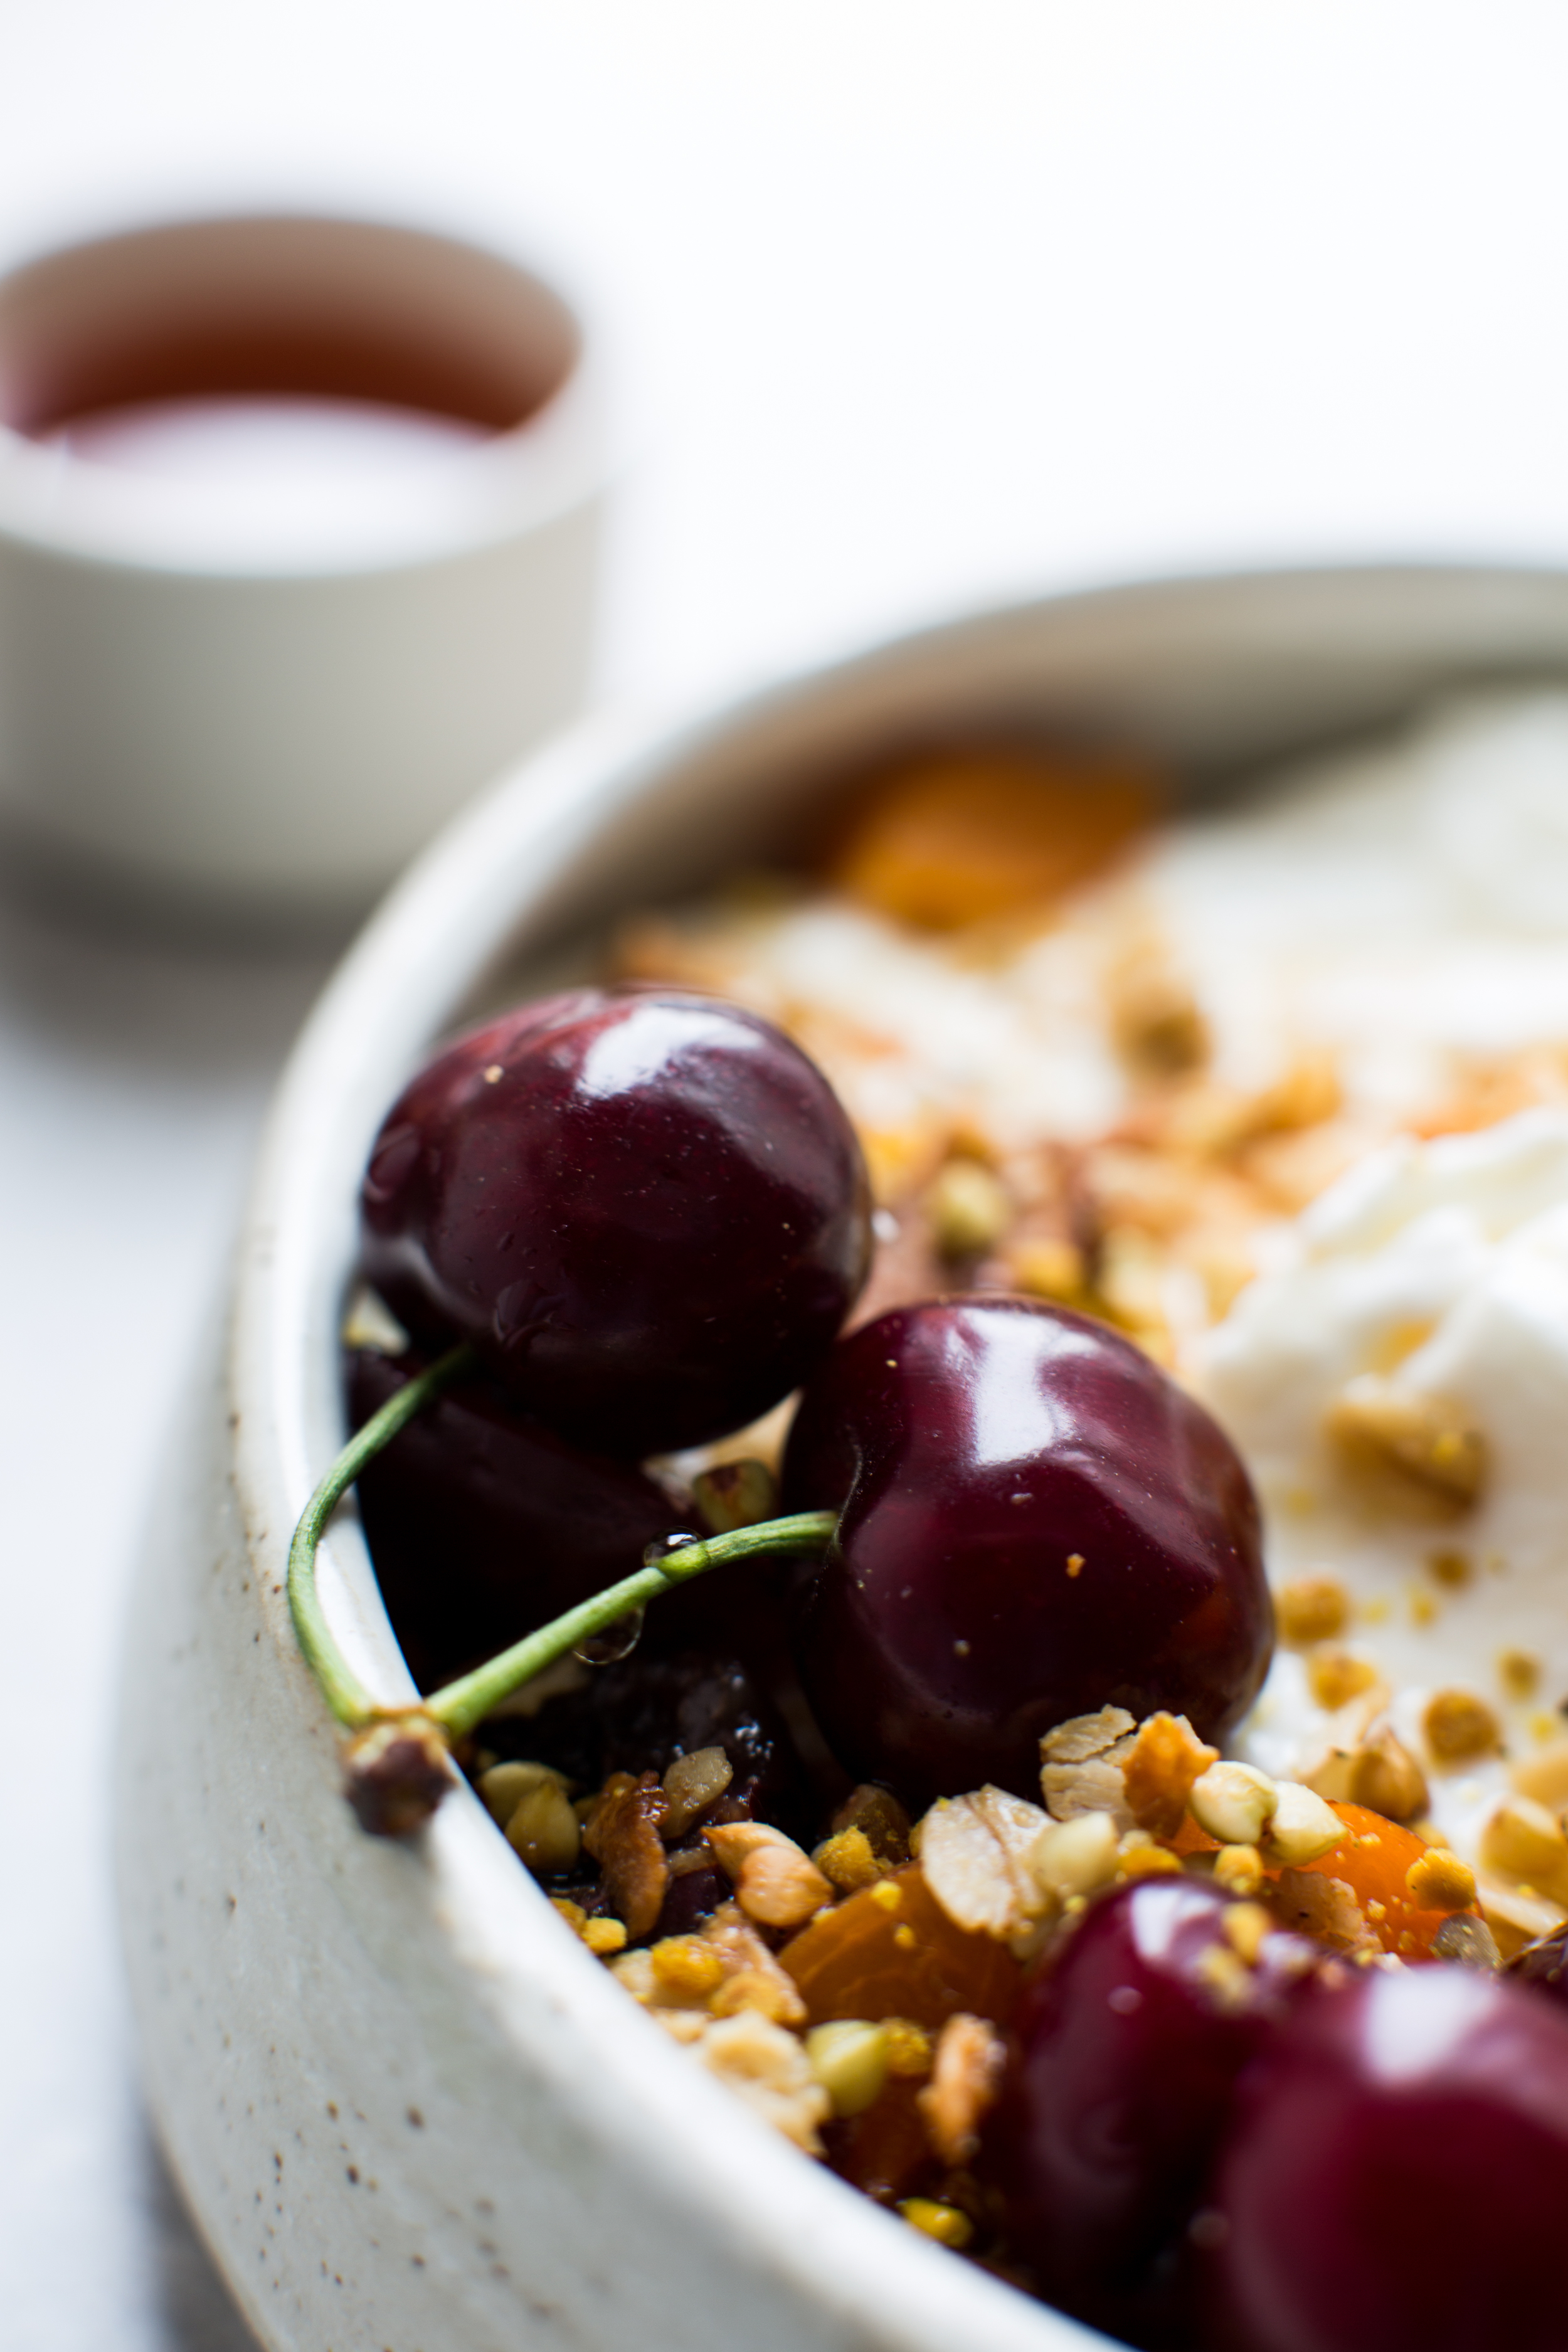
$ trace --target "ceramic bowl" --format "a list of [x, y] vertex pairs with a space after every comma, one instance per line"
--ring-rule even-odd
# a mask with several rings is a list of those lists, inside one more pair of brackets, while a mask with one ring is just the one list
[[[957, 2344], [1032, 2352], [1092, 2340], [1070, 2323], [923, 2242], [776, 2140], [647, 2022], [558, 1919], [470, 1793], [457, 1792], [419, 1842], [398, 1847], [361, 1835], [340, 1796], [333, 1728], [297, 1653], [282, 1589], [290, 1527], [343, 1434], [334, 1342], [352, 1259], [357, 1176], [384, 1108], [436, 1037], [496, 991], [506, 969], [542, 959], [608, 916], [762, 850], [833, 777], [897, 737], [1018, 725], [1141, 740], [1173, 762], [1194, 795], [1226, 788], [1252, 764], [1385, 722], [1451, 681], [1568, 671], [1568, 576], [1426, 569], [1287, 574], [1147, 586], [1014, 608], [916, 636], [710, 717], [583, 729], [525, 768], [449, 831], [396, 890], [343, 966], [302, 1036], [274, 1110], [222, 1337], [198, 1371], [135, 1601], [127, 1670], [119, 1847], [125, 1935], [153, 2108], [184, 2193], [247, 2318], [266, 2346], [467, 2352], [554, 2344], [581, 2352], [949, 2352]], [[324, 1547], [323, 1599], [352, 1664], [387, 1700], [412, 1695], [351, 1515]]]
[[[225, 918], [362, 912], [461, 803], [584, 704], [608, 446], [596, 337], [552, 285], [508, 256], [417, 228], [345, 217], [237, 216], [165, 223], [60, 249], [0, 278], [0, 816], [12, 854], [80, 887]], [[153, 403], [238, 396], [349, 399], [437, 419], [464, 439], [366, 470], [351, 442], [292, 488], [287, 472], [226, 480], [189, 467], [115, 465], [79, 425]]]

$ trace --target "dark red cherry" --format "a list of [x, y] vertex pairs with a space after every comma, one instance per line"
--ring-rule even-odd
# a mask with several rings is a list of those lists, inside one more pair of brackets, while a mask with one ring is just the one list
[[524, 1007], [456, 1041], [412, 1082], [387, 1117], [373, 1152], [362, 1195], [364, 1273], [410, 1328], [427, 1339], [469, 1339], [521, 1406], [596, 1449], [637, 1455], [704, 1441], [747, 1423], [796, 1386], [830, 1343], [866, 1278], [870, 1250], [868, 1188], [859, 1149], [842, 1108], [817, 1068], [778, 1030], [752, 1012], [692, 992], [631, 988], [580, 990]]
[[784, 1508], [843, 1508], [835, 1543], [801, 1601], [796, 1643], [803, 1680], [828, 1744], [857, 1778], [889, 1780], [911, 1801], [961, 1792], [989, 1780], [1038, 1800], [1040, 1736], [1066, 1717], [1116, 1703], [1140, 1717], [1159, 1707], [1186, 1714], [1205, 1738], [1226, 1734], [1256, 1696], [1269, 1661], [1273, 1631], [1255, 1498], [1241, 1460], [1211, 1417], [1131, 1342], [1089, 1318], [1035, 1302], [984, 1297], [900, 1307], [843, 1339], [807, 1387], [788, 1444]]
[[[426, 1690], [637, 1569], [645, 1547], [678, 1523], [679, 1507], [655, 1481], [624, 1462], [586, 1454], [540, 1423], [515, 1412], [487, 1381], [473, 1380], [449, 1389], [418, 1414], [362, 1473], [356, 1486], [360, 1512], [387, 1610], [416, 1679]], [[417, 1355], [395, 1360], [363, 1349], [348, 1360], [350, 1419], [357, 1429], [422, 1366]]]
[[1212, 1885], [1179, 1875], [1137, 1881], [1098, 1902], [1056, 1960], [1031, 1979], [1014, 2021], [1014, 2040], [1001, 2096], [984, 2126], [978, 2171], [1001, 2196], [1005, 2245], [1047, 2296], [1106, 2325], [1144, 2333], [1158, 2305], [1168, 2326], [1185, 2282], [1178, 2241], [1199, 2204], [1215, 2152], [1228, 2122], [1237, 2078], [1301, 1980], [1298, 1966], [1310, 1948], [1294, 1937], [1266, 1937], [1255, 1967], [1239, 1958], [1225, 1930], [1231, 1904]]
[[1568, 2340], [1568, 2292], [1563, 2278], [1563, 2217], [1568, 2210], [1568, 2027], [1546, 2002], [1512, 1984], [1462, 1967], [1439, 1965], [1386, 1972], [1374, 1969], [1304, 2003], [1275, 2038], [1243, 2087], [1215, 2192], [1214, 2317], [1218, 2343], [1247, 2352], [1473, 2352], [1480, 2345], [1521, 2352], [1561, 2352]]

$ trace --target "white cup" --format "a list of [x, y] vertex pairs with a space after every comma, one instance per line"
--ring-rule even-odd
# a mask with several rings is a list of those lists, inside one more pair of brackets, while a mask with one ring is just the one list
[[[581, 321], [550, 286], [509, 258], [443, 236], [362, 221], [281, 216], [218, 218], [146, 228], [59, 250], [0, 279], [0, 824], [15, 856], [90, 886], [222, 913], [334, 915], [369, 901], [448, 814], [531, 743], [581, 708], [587, 688], [606, 450], [596, 362]], [[293, 483], [229, 480], [116, 456], [115, 418], [164, 415], [146, 403], [275, 403], [371, 402], [422, 416], [449, 443]]]

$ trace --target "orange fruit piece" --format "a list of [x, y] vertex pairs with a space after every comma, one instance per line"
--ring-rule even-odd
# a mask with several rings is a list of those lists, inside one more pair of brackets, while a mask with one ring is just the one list
[[931, 751], [907, 760], [870, 791], [828, 871], [832, 885], [887, 916], [919, 928], [946, 930], [1046, 906], [1105, 868], [1158, 815], [1163, 797], [1152, 773], [1127, 760], [1002, 746]]
[[1006, 1948], [988, 1936], [957, 1927], [934, 1900], [917, 1864], [910, 1864], [818, 1916], [784, 1948], [779, 1957], [806, 2002], [811, 2025], [836, 2021], [901, 2017], [933, 2031], [960, 2011], [1005, 2024], [1013, 2011], [1022, 1970]]
[[1308, 1872], [1347, 1883], [1384, 1947], [1405, 1959], [1431, 1958], [1432, 1940], [1450, 1914], [1419, 1907], [1411, 1897], [1405, 1881], [1411, 1865], [1428, 1850], [1427, 1843], [1413, 1831], [1355, 1803], [1335, 1802], [1331, 1809], [1346, 1825], [1349, 1834], [1342, 1846], [1305, 1867]]

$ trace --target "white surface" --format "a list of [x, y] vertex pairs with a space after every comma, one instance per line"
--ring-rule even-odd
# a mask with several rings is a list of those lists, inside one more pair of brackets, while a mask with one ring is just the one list
[[[194, 1], [0, 0], [0, 246], [6, 259], [45, 238], [177, 204], [282, 198], [386, 204], [577, 247], [620, 319], [650, 430], [620, 541], [607, 682], [637, 692], [720, 682], [952, 596], [1247, 553], [1568, 551], [1568, 331], [1554, 299], [1568, 241], [1568, 154], [1559, 135], [1568, 26], [1552, 4], [1258, 0], [455, 0]], [[20, 2352], [227, 2352], [224, 2321], [188, 2246], [163, 2231], [135, 2122], [100, 1855], [114, 1613], [172, 1388], [223, 1250], [267, 1074], [310, 988], [309, 971], [137, 952], [0, 910], [0, 1176], [8, 1212], [0, 1559], [28, 1804], [8, 1808], [5, 1835], [25, 1931], [2, 1937], [0, 2307]], [[112, 1386], [116, 1419], [80, 1461], [87, 1342], [93, 1398]], [[68, 1639], [80, 1646], [72, 1704], [57, 1711], [42, 1675]]]

